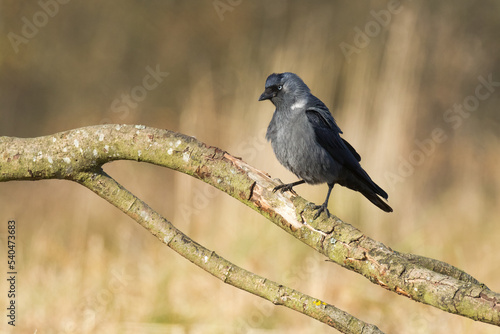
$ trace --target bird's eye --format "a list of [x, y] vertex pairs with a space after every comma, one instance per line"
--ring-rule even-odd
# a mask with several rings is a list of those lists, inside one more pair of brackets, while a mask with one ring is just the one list
[[282, 85], [278, 85], [277, 88], [279, 91], [282, 90], [283, 86]]

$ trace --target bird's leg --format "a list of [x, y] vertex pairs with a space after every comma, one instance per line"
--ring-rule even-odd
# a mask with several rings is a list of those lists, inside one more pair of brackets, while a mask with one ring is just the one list
[[327, 208], [329, 200], [330, 195], [333, 188], [334, 184], [328, 184], [329, 187], [327, 195], [325, 202], [321, 205], [315, 205], [313, 209], [314, 210], [318, 210], [314, 216], [313, 219], [317, 219], [321, 213], [322, 212], [324, 211], [329, 219], [330, 215], [328, 208]]
[[277, 186], [273, 189], [273, 193], [274, 193], [279, 190], [282, 192], [289, 191], [290, 191], [296, 195], [297, 195], [293, 189], [292, 188], [297, 185], [299, 185], [305, 183], [305, 181], [304, 180], [300, 180], [295, 182], [287, 184], [284, 184]]

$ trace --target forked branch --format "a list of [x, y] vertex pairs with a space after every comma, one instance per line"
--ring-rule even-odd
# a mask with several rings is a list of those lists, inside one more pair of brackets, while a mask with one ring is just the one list
[[72, 130], [48, 136], [28, 139], [0, 137], [0, 181], [52, 179], [66, 179], [76, 181], [92, 190], [132, 217], [162, 241], [191, 261], [228, 283], [258, 295], [271, 301], [297, 310], [329, 324], [345, 333], [373, 333], [380, 332], [375, 326], [366, 324], [339, 310], [318, 300], [255, 275], [232, 264], [188, 238], [167, 221], [102, 171], [102, 165], [113, 160], [133, 160], [147, 162], [177, 170], [204, 181], [225, 192], [262, 214], [281, 228], [338, 264], [364, 276], [374, 283], [413, 300], [428, 304], [445, 311], [495, 325], [500, 326], [500, 295], [492, 291], [468, 274], [446, 263], [410, 254], [399, 253], [370, 238], [354, 227], [336, 218], [312, 220], [311, 204], [301, 197], [271, 192], [277, 184], [264, 173], [223, 151], [206, 145], [191, 137], [165, 130], [129, 125], [101, 125]]

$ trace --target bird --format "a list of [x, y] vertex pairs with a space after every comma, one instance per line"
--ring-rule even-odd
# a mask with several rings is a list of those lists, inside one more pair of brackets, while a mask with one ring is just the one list
[[342, 132], [326, 105], [318, 98], [312, 94], [309, 88], [298, 75], [290, 72], [270, 74], [265, 83], [265, 91], [259, 96], [259, 101], [270, 100], [276, 107], [266, 133], [266, 138], [270, 143], [279, 162], [298, 177], [300, 181], [276, 186], [273, 191], [294, 191], [293, 187], [305, 183], [313, 185], [327, 183], [328, 189], [326, 199], [322, 205], [315, 205], [312, 209], [317, 210], [313, 219], [317, 219], [323, 211], [329, 217], [328, 203], [333, 187], [337, 184], [359, 192], [379, 208], [386, 212], [394, 211], [383, 199], [388, 200], [388, 194], [372, 180], [360, 164], [361, 158], [353, 146], [340, 136]]

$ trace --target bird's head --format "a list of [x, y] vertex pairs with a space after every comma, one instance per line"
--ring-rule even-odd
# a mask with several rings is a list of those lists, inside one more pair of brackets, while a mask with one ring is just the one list
[[292, 105], [297, 100], [302, 98], [306, 95], [310, 93], [308, 86], [304, 83], [300, 77], [293, 73], [289, 72], [283, 73], [272, 73], [267, 79], [265, 85], [265, 90], [259, 98], [259, 102], [268, 99], [277, 107], [283, 104], [288, 105]]

